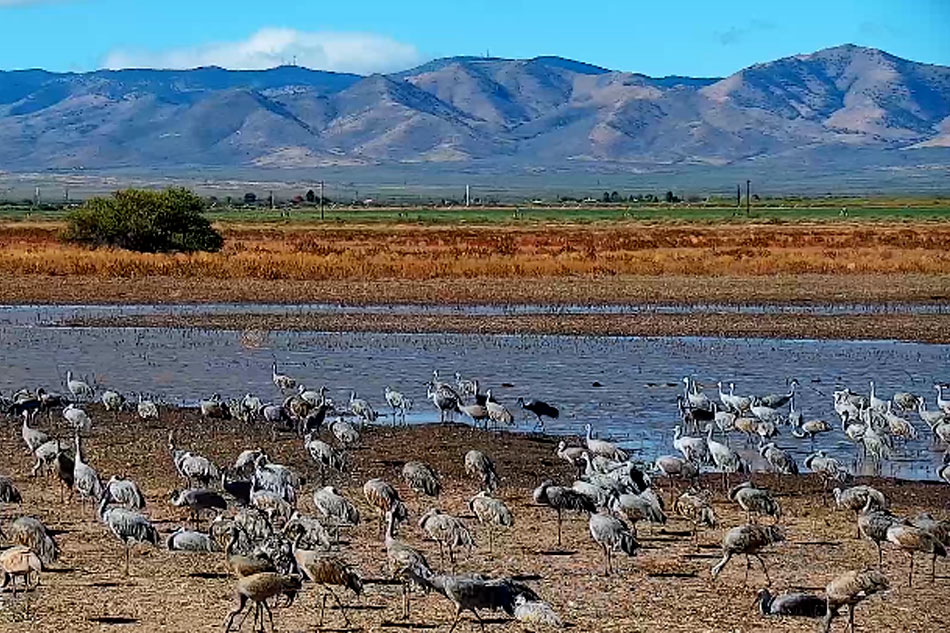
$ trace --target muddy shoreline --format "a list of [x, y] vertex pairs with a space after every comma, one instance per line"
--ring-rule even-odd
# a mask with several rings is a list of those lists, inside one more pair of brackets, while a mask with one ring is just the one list
[[72, 327], [130, 327], [256, 331], [308, 331], [331, 332], [498, 334], [509, 335], [626, 336], [662, 337], [687, 336], [704, 337], [857, 340], [893, 340], [935, 343], [950, 343], [950, 314], [858, 314], [820, 315], [801, 313], [706, 313], [564, 314], [476, 315], [401, 313], [397, 314], [310, 312], [305, 314], [209, 313], [200, 314], [160, 314], [70, 318], [59, 324]]

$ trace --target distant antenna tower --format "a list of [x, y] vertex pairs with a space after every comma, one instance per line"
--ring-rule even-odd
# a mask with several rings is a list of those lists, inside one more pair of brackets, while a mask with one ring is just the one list
[[297, 65], [296, 59], [297, 61], [297, 57], [295, 54], [293, 57], [292, 65], [295, 66]]

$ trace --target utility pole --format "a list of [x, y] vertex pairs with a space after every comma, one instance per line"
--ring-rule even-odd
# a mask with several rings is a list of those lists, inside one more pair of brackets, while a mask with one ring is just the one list
[[746, 212], [748, 217], [750, 214], [750, 205], [751, 201], [750, 190], [750, 185], [751, 181], [747, 179], [746, 184]]
[[274, 211], [275, 207], [274, 196], [273, 191], [269, 191], [269, 199], [270, 209]]
[[737, 197], [736, 199], [737, 209], [741, 208], [741, 185], [737, 183]]
[[321, 221], [325, 220], [324, 219], [324, 181], [321, 180], [319, 184], [320, 196], [320, 207]]
[[465, 190], [465, 206], [468, 207], [470, 206], [470, 185], [467, 184]]
[[35, 186], [33, 205], [34, 207], [38, 207], [40, 203], [41, 198], [40, 195], [40, 190], [39, 186]]

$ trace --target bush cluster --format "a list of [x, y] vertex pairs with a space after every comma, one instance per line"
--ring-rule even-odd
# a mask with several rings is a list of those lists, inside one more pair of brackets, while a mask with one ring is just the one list
[[64, 234], [65, 240], [92, 246], [110, 246], [140, 252], [170, 252], [219, 251], [223, 244], [223, 237], [202, 214], [204, 206], [202, 199], [184, 188], [171, 188], [163, 191], [128, 189], [115, 192], [111, 197], [91, 199], [67, 215], [67, 228]]

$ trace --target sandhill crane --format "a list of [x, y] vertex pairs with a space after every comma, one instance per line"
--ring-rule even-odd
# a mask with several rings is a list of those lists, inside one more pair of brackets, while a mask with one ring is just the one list
[[292, 505], [296, 504], [297, 490], [303, 485], [303, 479], [290, 467], [270, 461], [266, 453], [262, 453], [255, 461], [255, 469], [251, 480], [253, 490], [266, 490], [274, 493]]
[[477, 392], [477, 381], [473, 380], [463, 379], [463, 378], [460, 372], [455, 372], [454, 376], [456, 384], [456, 389], [459, 394], [463, 396], [474, 396]]
[[434, 574], [429, 569], [419, 569], [412, 578], [421, 584], [434, 590], [451, 601], [456, 606], [456, 617], [448, 633], [453, 633], [465, 611], [471, 611], [484, 629], [484, 623], [478, 613], [478, 609], [502, 610], [510, 616], [514, 616], [517, 600], [520, 594], [530, 601], [540, 600], [536, 593], [527, 586], [507, 578], [492, 579], [479, 575], [456, 575]]
[[110, 478], [106, 485], [106, 489], [111, 498], [114, 502], [132, 510], [141, 509], [145, 508], [145, 500], [141, 491], [137, 485], [133, 480], [124, 478], [115, 475]]
[[210, 397], [199, 401], [199, 409], [201, 416], [205, 418], [224, 419], [230, 418], [230, 410], [226, 403], [222, 401], [221, 397], [218, 393], [214, 393]]
[[211, 460], [199, 454], [175, 448], [174, 431], [170, 430], [168, 436], [168, 447], [173, 459], [174, 464], [180, 476], [186, 479], [190, 485], [197, 483], [206, 486], [210, 485], [219, 479], [220, 474], [217, 468]]
[[480, 524], [487, 526], [489, 538], [489, 552], [493, 552], [493, 535], [495, 527], [503, 527], [510, 528], [514, 522], [512, 513], [502, 500], [489, 496], [486, 492], [482, 491], [469, 500], [469, 509], [476, 517]]
[[392, 409], [393, 423], [395, 425], [398, 413], [405, 425], [406, 420], [406, 412], [412, 408], [412, 401], [402, 393], [394, 390], [386, 385], [384, 395], [386, 401]]
[[386, 528], [384, 539], [387, 555], [387, 562], [391, 576], [402, 580], [403, 604], [403, 618], [409, 618], [410, 602], [410, 580], [418, 579], [427, 573], [431, 573], [428, 563], [422, 553], [400, 540], [396, 536], [396, 527], [398, 520], [393, 512], [387, 512], [386, 517]]
[[327, 471], [343, 471], [344, 463], [343, 455], [334, 450], [330, 445], [316, 438], [311, 434], [305, 435], [304, 447], [316, 463], [320, 472], [321, 483], [325, 481], [326, 477]]
[[813, 594], [801, 593], [789, 593], [774, 595], [765, 587], [757, 591], [756, 602], [762, 615], [767, 616], [782, 616], [815, 618], [825, 616], [827, 611], [827, 603], [825, 599]]
[[330, 429], [337, 441], [345, 448], [349, 448], [358, 445], [361, 439], [360, 432], [351, 423], [340, 418], [330, 425]]
[[70, 499], [75, 488], [75, 461], [73, 457], [60, 448], [55, 457], [55, 474], [60, 482], [61, 502], [63, 502], [65, 490], [70, 490]]
[[728, 478], [729, 474], [749, 471], [748, 467], [737, 452], [726, 445], [713, 439], [713, 425], [709, 424], [706, 428], [707, 433], [706, 438], [707, 451], [716, 467], [721, 472], [722, 476], [723, 490], [728, 489]]
[[605, 509], [591, 515], [589, 519], [589, 530], [592, 537], [604, 552], [605, 560], [605, 575], [610, 575], [613, 571], [611, 556], [612, 552], [622, 552], [630, 556], [634, 555], [639, 546], [634, 535], [626, 524], [620, 519], [611, 515]]
[[159, 536], [157, 531], [145, 516], [121, 507], [109, 507], [110, 498], [108, 494], [104, 494], [99, 504], [98, 513], [100, 520], [107, 525], [114, 535], [125, 545], [125, 574], [129, 576], [130, 547], [134, 543], [149, 543], [154, 546], [158, 545]]
[[96, 470], [85, 462], [82, 454], [81, 439], [78, 430], [75, 434], [75, 456], [73, 474], [74, 486], [75, 490], [79, 493], [82, 506], [84, 510], [86, 498], [96, 503], [102, 496], [103, 490], [102, 485]]
[[[851, 509], [855, 514], [855, 520], [857, 520], [859, 514], [865, 507], [870, 499], [872, 506], [887, 509], [888, 505], [886, 499], [882, 493], [872, 487], [864, 485], [860, 485], [845, 489], [837, 488], [832, 490], [837, 507]], [[856, 538], [860, 538], [860, 531], [858, 530]]]
[[111, 412], [117, 413], [123, 406], [126, 400], [119, 392], [112, 390], [108, 390], [103, 392], [100, 398], [105, 410]]
[[276, 571], [273, 562], [260, 552], [255, 552], [250, 555], [246, 555], [235, 553], [235, 549], [238, 541], [239, 533], [242, 528], [233, 524], [230, 529], [227, 543], [225, 547], [225, 555], [229, 570], [238, 578], [251, 576], [255, 574]]
[[300, 549], [300, 542], [303, 534], [298, 532], [293, 545], [293, 553], [297, 567], [309, 581], [323, 587], [323, 591], [318, 627], [323, 626], [327, 596], [331, 594], [340, 608], [345, 622], [349, 627], [350, 621], [343, 603], [332, 589], [335, 585], [350, 590], [357, 596], [361, 595], [363, 590], [363, 582], [361, 576], [349, 565], [342, 558], [313, 550]]
[[45, 566], [49, 566], [58, 559], [60, 550], [58, 546], [43, 523], [34, 517], [23, 516], [16, 519], [9, 527], [8, 539], [14, 544], [27, 547], [35, 552]]
[[797, 464], [791, 456], [786, 452], [778, 448], [774, 442], [761, 445], [759, 451], [761, 455], [777, 473], [784, 475], [797, 475], [799, 471]]
[[[946, 548], [950, 550], [950, 520], [937, 520], [930, 514], [925, 512], [910, 520], [909, 524], [928, 533]], [[932, 558], [932, 579], [935, 575], [935, 565], [937, 554], [935, 553]]]
[[543, 430], [544, 424], [543, 417], [547, 417], [553, 420], [559, 418], [559, 412], [558, 408], [543, 401], [532, 399], [526, 400], [520, 396], [517, 401], [518, 405], [524, 410], [528, 411], [535, 415], [537, 419], [537, 426]]
[[269, 490], [253, 490], [250, 496], [250, 506], [258, 510], [264, 514], [272, 525], [276, 522], [283, 524], [289, 519], [293, 512], [293, 508], [289, 502], [283, 497]]
[[423, 515], [418, 522], [419, 528], [426, 532], [430, 538], [438, 543], [441, 557], [444, 563], [444, 550], [448, 549], [449, 559], [454, 574], [455, 563], [454, 549], [468, 546], [470, 550], [474, 544], [471, 533], [462, 521], [456, 517], [445, 513], [438, 509], [432, 508]]
[[870, 389], [868, 401], [869, 401], [869, 408], [874, 411], [879, 412], [883, 412], [887, 406], [887, 401], [877, 397], [875, 389], [875, 384], [872, 379], [869, 383]]
[[585, 424], [586, 434], [586, 445], [589, 452], [594, 455], [599, 455], [613, 459], [623, 461], [627, 459], [627, 455], [621, 450], [614, 443], [603, 440], [593, 438], [592, 424]]
[[22, 501], [22, 495], [11, 479], [5, 476], [0, 475], [0, 503], [17, 504]]
[[464, 415], [470, 418], [476, 427], [483, 422], [485, 423], [485, 427], [487, 430], [488, 421], [490, 418], [488, 409], [485, 405], [476, 403], [470, 404], [465, 404], [459, 403], [456, 409]]
[[452, 388], [447, 385], [434, 381], [429, 383], [427, 390], [427, 399], [432, 401], [433, 403], [440, 412], [440, 422], [445, 423], [447, 415], [459, 410], [459, 406], [461, 402], [461, 398]]
[[360, 521], [360, 514], [357, 507], [332, 486], [327, 486], [313, 492], [313, 501], [318, 514], [337, 527], [358, 525]]
[[891, 451], [890, 446], [886, 438], [876, 431], [870, 424], [862, 436], [861, 440], [864, 446], [865, 454], [876, 462], [891, 458]]
[[555, 452], [557, 456], [571, 465], [579, 471], [583, 468], [581, 457], [586, 452], [585, 448], [570, 446], [567, 445], [565, 441], [561, 440]]
[[892, 397], [892, 401], [894, 405], [903, 412], [907, 412], [916, 410], [919, 398], [915, 394], [908, 392], [897, 392]]
[[734, 554], [743, 554], [746, 558], [746, 565], [745, 582], [748, 578], [748, 571], [751, 566], [750, 556], [755, 557], [761, 564], [768, 584], [771, 584], [766, 565], [764, 561], [759, 554], [760, 550], [769, 545], [780, 542], [785, 540], [784, 531], [777, 526], [763, 526], [748, 524], [729, 529], [723, 537], [723, 559], [712, 568], [712, 575], [715, 579]]
[[[914, 558], [916, 552], [931, 554], [933, 559], [932, 570], [935, 571], [935, 561], [938, 556], [947, 557], [947, 548], [932, 534], [920, 528], [905, 524], [895, 522], [887, 529], [887, 540], [906, 552], [909, 557], [909, 567], [908, 586], [912, 585]], [[932, 582], [936, 577], [932, 575]]]
[[356, 392], [350, 392], [349, 408], [352, 413], [364, 423], [374, 423], [378, 418], [378, 414], [366, 399], [358, 398]]
[[295, 388], [297, 384], [297, 380], [286, 374], [278, 373], [278, 365], [275, 360], [272, 364], [272, 382], [281, 391], [291, 390]]
[[673, 479], [678, 478], [684, 480], [695, 480], [699, 474], [699, 468], [694, 462], [672, 455], [665, 455], [657, 458], [654, 463], [654, 469], [669, 479], [670, 487], [671, 503], [674, 494]]
[[684, 392], [684, 402], [691, 408], [709, 410], [711, 409], [711, 403], [708, 397], [699, 391], [697, 383], [688, 376], [682, 378], [685, 385]]
[[630, 522], [633, 537], [637, 538], [637, 523], [643, 519], [651, 524], [666, 524], [667, 517], [655, 496], [650, 491], [645, 494], [628, 494], [612, 495], [608, 503], [610, 510]]
[[[262, 631], [265, 611], [273, 631], [273, 617], [266, 600], [282, 595], [286, 597], [288, 607], [302, 587], [300, 577], [280, 574], [273, 572], [264, 572], [238, 578], [235, 589], [235, 596], [238, 604], [234, 610], [229, 612], [226, 624], [225, 633], [229, 633], [235, 617], [243, 611], [249, 600], [255, 604], [255, 617], [252, 629], [257, 630], [258, 620]], [[238, 626], [239, 631], [246, 616], [242, 616]]]
[[72, 370], [67, 371], [66, 384], [68, 390], [75, 399], [91, 399], [95, 393], [87, 382], [77, 378], [74, 380]]
[[835, 578], [826, 588], [826, 600], [827, 606], [823, 629], [824, 633], [828, 633], [833, 619], [842, 606], [847, 606], [849, 611], [849, 631], [854, 633], [854, 613], [856, 605], [865, 599], [875, 594], [889, 589], [889, 581], [879, 570], [850, 570]]
[[499, 480], [494, 463], [489, 457], [482, 452], [477, 450], [469, 450], [464, 457], [464, 464], [466, 473], [471, 477], [478, 477], [481, 481], [482, 490], [490, 493], [496, 489], [499, 484]]
[[773, 498], [767, 490], [756, 488], [749, 482], [745, 482], [732, 488], [729, 492], [728, 497], [737, 503], [747, 514], [749, 521], [753, 522], [753, 516], [771, 516], [776, 523], [781, 517], [781, 508], [777, 501]]
[[[752, 403], [749, 399], [744, 399], [731, 393], [727, 393], [723, 392], [723, 384], [720, 380], [717, 384], [718, 393], [720, 401], [727, 410], [739, 414]], [[744, 403], [743, 400], [749, 401]]]
[[136, 408], [138, 416], [143, 420], [154, 419], [159, 419], [159, 410], [157, 404], [150, 399], [143, 399], [141, 392], [138, 396], [137, 408]]
[[17, 595], [17, 578], [24, 578], [25, 591], [30, 591], [30, 578], [34, 578], [34, 587], [38, 585], [43, 565], [38, 556], [26, 546], [13, 546], [0, 553], [0, 571], [3, 575], [3, 581], [0, 585], [0, 589], [6, 588], [8, 584], [12, 583], [14, 599]]
[[366, 501], [378, 512], [381, 522], [384, 522], [386, 513], [392, 511], [397, 520], [405, 520], [408, 516], [408, 511], [395, 488], [383, 479], [374, 478], [364, 482], [363, 491]]
[[46, 470], [55, 461], [57, 456], [63, 449], [62, 444], [57, 440], [48, 440], [37, 447], [33, 452], [35, 460], [34, 464], [31, 470], [31, 476], [34, 477], [42, 470]]
[[871, 498], [868, 499], [857, 519], [859, 533], [865, 538], [873, 542], [878, 550], [878, 567], [883, 566], [883, 558], [881, 544], [888, 540], [888, 530], [895, 523], [900, 521], [887, 510], [882, 509], [874, 504]]
[[67, 420], [74, 430], [88, 432], [91, 427], [91, 420], [85, 411], [73, 404], [70, 404], [62, 410], [63, 417]]
[[673, 505], [674, 511], [679, 515], [692, 523], [693, 529], [693, 536], [697, 537], [697, 528], [701, 526], [713, 528], [717, 526], [718, 522], [713, 508], [707, 496], [690, 492], [686, 492], [679, 496]]
[[326, 386], [322, 386], [319, 390], [308, 389], [304, 384], [298, 384], [297, 389], [297, 396], [313, 407], [319, 406], [325, 399], [325, 394], [327, 390]]
[[682, 453], [685, 459], [696, 464], [701, 464], [705, 462], [708, 456], [708, 448], [706, 438], [701, 438], [686, 436], [682, 435], [682, 429], [680, 425], [674, 426], [674, 435], [673, 444], [674, 448]]
[[942, 390], [944, 386], [941, 382], [933, 386], [937, 393], [936, 398], [936, 403], [937, 409], [945, 414], [950, 414], [950, 400], [944, 399]]
[[213, 552], [217, 549], [214, 539], [207, 533], [190, 530], [183, 527], [179, 527], [166, 538], [166, 548], [170, 551], [177, 551], [200, 552], [208, 553]]
[[402, 467], [402, 476], [411, 489], [417, 493], [426, 495], [432, 497], [437, 497], [441, 491], [441, 481], [437, 473], [431, 466], [419, 461], [409, 461]]
[[710, 404], [710, 408], [695, 408], [688, 406], [682, 396], [677, 397], [677, 407], [684, 425], [688, 429], [698, 429], [706, 423], [715, 420], [716, 404]]
[[826, 421], [817, 419], [815, 420], [809, 420], [804, 422], [797, 427], [791, 430], [791, 434], [795, 437], [801, 439], [807, 437], [813, 441], [818, 434], [829, 432], [834, 428]]
[[500, 424], [510, 426], [514, 424], [514, 418], [510, 411], [505, 406], [493, 399], [492, 392], [489, 388], [485, 405], [490, 421], [494, 423], [496, 427]]
[[173, 491], [171, 494], [171, 504], [177, 507], [188, 507], [195, 526], [199, 523], [201, 513], [207, 511], [214, 513], [227, 510], [227, 503], [223, 496], [216, 492], [206, 489], [189, 489], [181, 491]]
[[786, 382], [790, 390], [783, 394], [770, 394], [753, 399], [760, 405], [773, 409], [779, 409], [794, 399], [796, 389], [799, 385], [798, 380], [794, 378]]
[[563, 622], [550, 605], [544, 601], [528, 599], [524, 594], [517, 594], [515, 598], [515, 605], [514, 616], [516, 620], [533, 627], [544, 627], [556, 630], [563, 629]]
[[536, 503], [554, 508], [557, 514], [557, 546], [561, 547], [561, 532], [562, 512], [567, 511], [595, 513], [597, 509], [594, 503], [587, 496], [572, 489], [559, 486], [554, 486], [552, 480], [545, 480], [533, 493], [533, 498]]
[[932, 411], [927, 410], [925, 400], [922, 398], [919, 399], [917, 409], [920, 419], [932, 429], [942, 422], [946, 419], [946, 415], [942, 410]]
[[30, 416], [29, 412], [25, 411], [22, 413], [23, 419], [21, 430], [21, 436], [29, 451], [33, 453], [42, 445], [50, 440], [49, 435], [41, 430], [33, 428], [29, 426]]
[[827, 490], [828, 483], [831, 481], [842, 481], [846, 479], [848, 475], [847, 471], [838, 459], [826, 455], [824, 451], [820, 450], [806, 457], [803, 463], [805, 467], [818, 474], [822, 480], [824, 489]]

